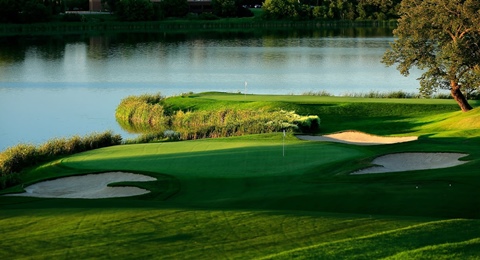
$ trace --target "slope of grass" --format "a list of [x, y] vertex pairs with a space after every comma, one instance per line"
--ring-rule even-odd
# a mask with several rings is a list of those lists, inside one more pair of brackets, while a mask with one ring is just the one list
[[[290, 109], [321, 116], [323, 132], [351, 129], [390, 135], [421, 135], [417, 142], [378, 146], [359, 146], [331, 143], [300, 141], [290, 134], [284, 139], [282, 133], [179, 142], [126, 145], [104, 148], [65, 157], [30, 169], [22, 174], [23, 185], [62, 176], [119, 170], [141, 173], [157, 177], [158, 181], [145, 184], [129, 184], [150, 189], [150, 194], [129, 198], [92, 200], [72, 199], [46, 199], [22, 197], [0, 197], [0, 259], [47, 258], [166, 258], [223, 259], [282, 258], [337, 259], [474, 258], [479, 249], [480, 181], [478, 171], [480, 164], [480, 133], [477, 126], [478, 110], [462, 114], [451, 100], [383, 100], [301, 96], [258, 96], [215, 93], [206, 93], [167, 99], [171, 106], [183, 109], [210, 109], [220, 106]], [[423, 152], [458, 152], [470, 154], [465, 159], [468, 163], [452, 168], [369, 175], [348, 175], [353, 171], [370, 165], [373, 158], [383, 154], [408, 151]], [[23, 187], [19, 185], [2, 192], [19, 192]]]
[[[446, 248], [449, 248], [447, 255], [444, 255], [440, 258], [445, 259], [449, 256], [454, 256], [458, 259], [472, 258], [477, 254], [480, 247], [475, 226], [479, 224], [478, 220], [445, 220], [441, 221], [434, 221], [397, 229], [349, 239], [331, 242], [328, 242], [284, 252], [267, 257], [265, 258], [282, 259], [290, 259], [294, 258], [307, 259], [378, 259], [387, 257], [387, 259], [409, 259], [413, 256], [419, 257], [421, 252], [429, 251], [430, 254], [423, 254], [428, 258], [432, 258], [433, 255], [437, 255]], [[418, 248], [415, 250], [408, 251], [412, 248]], [[394, 254], [399, 251], [403, 253]]]
[[321, 242], [326, 242], [346, 239], [352, 236], [364, 236], [419, 224], [430, 219], [376, 217], [306, 212], [268, 211], [244, 211], [165, 208], [151, 203], [133, 208], [124, 205], [119, 200], [108, 200], [113, 206], [106, 208], [98, 201], [83, 203], [86, 208], [79, 208], [82, 204], [76, 200], [70, 201], [53, 200], [49, 202], [39, 201], [39, 205], [25, 214], [25, 210], [3, 210], [0, 226], [3, 236], [1, 242], [0, 253], [1, 259], [44, 258], [130, 258], [183, 259], [187, 258], [202, 259], [250, 259]]

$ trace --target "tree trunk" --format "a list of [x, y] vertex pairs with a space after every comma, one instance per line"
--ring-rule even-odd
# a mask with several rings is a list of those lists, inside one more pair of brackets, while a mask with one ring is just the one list
[[466, 98], [463, 94], [460, 89], [460, 86], [454, 81], [452, 81], [451, 84], [451, 94], [454, 99], [458, 104], [463, 112], [466, 112], [472, 109], [472, 108], [469, 104]]

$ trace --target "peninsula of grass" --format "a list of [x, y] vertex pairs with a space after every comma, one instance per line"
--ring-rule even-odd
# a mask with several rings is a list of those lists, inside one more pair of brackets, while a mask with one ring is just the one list
[[[117, 171], [134, 172], [156, 177], [158, 181], [127, 184], [150, 189], [150, 193], [141, 196], [109, 199], [53, 199], [26, 197], [0, 196], [0, 255], [1, 259], [42, 258], [108, 258], [229, 259], [358, 259], [413, 259], [418, 258], [441, 259], [475, 259], [480, 249], [480, 195], [480, 158], [480, 110], [461, 113], [454, 100], [420, 99], [376, 99], [309, 96], [251, 95], [219, 93], [186, 94], [165, 99], [164, 106], [174, 110], [205, 111], [226, 107], [245, 109], [275, 109], [294, 112], [303, 115], [315, 115], [322, 119], [318, 135], [351, 129], [369, 133], [391, 136], [420, 136], [417, 141], [388, 145], [364, 146], [299, 140], [291, 132], [285, 136], [280, 132], [188, 141], [117, 145], [65, 156], [25, 170], [20, 174], [22, 184], [0, 191], [4, 193], [22, 192], [23, 187], [39, 181], [73, 175]], [[350, 175], [353, 171], [369, 166], [373, 158], [381, 155], [402, 152], [455, 152], [468, 154], [465, 164], [449, 168], [378, 174]]]

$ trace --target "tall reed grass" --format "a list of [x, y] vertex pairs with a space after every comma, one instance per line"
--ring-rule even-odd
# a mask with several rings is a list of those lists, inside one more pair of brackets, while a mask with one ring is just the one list
[[141, 132], [146, 133], [134, 142], [145, 140], [156, 140], [169, 137], [161, 134], [169, 130], [173, 131], [177, 135], [172, 139], [188, 140], [204, 138], [211, 138], [235, 136], [250, 134], [268, 133], [281, 131], [284, 129], [291, 131], [310, 132], [314, 132], [318, 131], [320, 124], [320, 119], [316, 116], [301, 116], [293, 112], [289, 112], [281, 110], [277, 111], [263, 110], [223, 108], [219, 108], [203, 110], [187, 111], [182, 110], [172, 111], [164, 107], [163, 97], [157, 95], [150, 97], [147, 94], [142, 96], [130, 96], [121, 101], [116, 112], [116, 119], [124, 129], [135, 132]]
[[159, 92], [158, 94], [150, 95], [146, 94], [139, 96], [130, 96], [122, 100], [116, 110], [115, 116], [120, 125], [126, 130], [130, 132], [140, 132], [144, 129], [150, 129], [159, 132], [164, 130], [163, 127], [168, 124], [169, 117], [166, 116], [167, 112], [164, 108], [163, 103], [164, 98]]
[[39, 163], [51, 160], [58, 156], [68, 155], [98, 148], [121, 144], [122, 138], [120, 135], [113, 134], [110, 130], [102, 133], [95, 133], [82, 137], [78, 136], [74, 136], [70, 138], [55, 138], [37, 146], [30, 144], [19, 144], [8, 148], [0, 153], [0, 190], [18, 183], [18, 173], [24, 169]]
[[[364, 98], [382, 98], [411, 99], [429, 98], [436, 99], [452, 99], [452, 96], [448, 93], [436, 93], [429, 95], [423, 95], [420, 93], [409, 92], [405, 92], [400, 90], [401, 91], [396, 91], [382, 92], [378, 91], [360, 92], [346, 92], [337, 96], [343, 97]], [[300, 95], [309, 96], [335, 96], [335, 95], [325, 90], [318, 91], [310, 91], [304, 92]], [[480, 95], [476, 93], [465, 93], [468, 100], [480, 100]]]

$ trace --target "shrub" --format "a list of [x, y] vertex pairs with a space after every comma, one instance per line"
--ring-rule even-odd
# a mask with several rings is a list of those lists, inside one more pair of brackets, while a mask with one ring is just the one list
[[20, 144], [15, 146], [7, 148], [5, 151], [0, 154], [0, 170], [3, 176], [8, 174], [20, 172], [24, 167], [30, 166], [36, 163], [38, 155], [37, 150], [35, 146], [30, 144]]
[[157, 133], [149, 133], [143, 134], [133, 139], [126, 140], [125, 143], [126, 144], [132, 144], [147, 143], [151, 142], [160, 141], [164, 139], [165, 138], [163, 133], [159, 132], [155, 132]]
[[84, 20], [84, 17], [81, 15], [77, 13], [67, 13], [62, 16], [62, 20], [65, 22], [80, 22]]
[[4, 175], [0, 175], [0, 190], [19, 184], [21, 181], [19, 174], [15, 173], [11, 173], [13, 174]]
[[314, 133], [318, 131], [319, 131], [320, 125], [320, 118], [317, 116], [304, 116], [299, 118], [294, 121], [295, 125], [297, 125], [300, 131], [304, 133]]
[[148, 21], [153, 19], [154, 15], [154, 8], [152, 2], [149, 0], [120, 0], [116, 5], [116, 13], [121, 21]]
[[[164, 98], [159, 95], [155, 96], [142, 95], [137, 97], [131, 96], [122, 100], [116, 112], [117, 120], [123, 128], [133, 132], [140, 132], [147, 133], [147, 136], [141, 136], [137, 140], [131, 142], [149, 141], [153, 140], [150, 133], [163, 133], [162, 137], [171, 140], [186, 140], [204, 138], [210, 138], [236, 136], [247, 134], [253, 134], [277, 132], [286, 129], [311, 133], [318, 131], [320, 123], [318, 116], [311, 116], [303, 117], [293, 112], [264, 110], [240, 109], [225, 108], [213, 110], [207, 110], [185, 111], [179, 110], [175, 112], [170, 111], [163, 106], [164, 102]], [[162, 136], [159, 134], [153, 134], [158, 135], [157, 139]]]
[[140, 132], [160, 132], [164, 130], [164, 126], [168, 124], [168, 111], [165, 111], [163, 104], [164, 97], [159, 94], [152, 95], [130, 96], [122, 100], [115, 112], [115, 116], [120, 125], [129, 132], [139, 133]]
[[180, 139], [192, 139], [237, 136], [247, 134], [269, 133], [282, 131], [282, 129], [289, 129], [293, 131], [301, 130], [297, 124], [302, 121], [302, 129], [312, 132], [319, 127], [319, 119], [314, 122], [314, 118], [306, 117], [304, 118], [294, 113], [281, 110], [279, 111], [245, 110], [222, 109], [214, 111], [187, 111], [189, 112], [178, 111], [172, 118], [172, 128], [176, 130], [180, 135]]
[[204, 13], [200, 13], [202, 14], [198, 15], [198, 19], [201, 20], [217, 20], [221, 18], [211, 13], [206, 12]]
[[188, 13], [189, 9], [189, 5], [187, 1], [188, 0], [164, 0], [160, 2], [160, 8], [159, 6], [160, 12], [161, 12], [163, 17], [185, 17]]
[[0, 153], [0, 187], [6, 188], [19, 179], [12, 175], [20, 172], [27, 167], [29, 167], [41, 162], [45, 162], [53, 159], [58, 156], [68, 155], [88, 150], [115, 145], [121, 144], [122, 139], [120, 135], [116, 135], [109, 131], [101, 133], [94, 133], [84, 137], [74, 136], [70, 139], [60, 138], [54, 138], [38, 146], [27, 144], [21, 144], [11, 147]]

